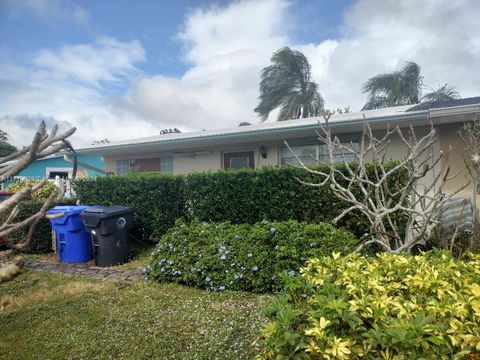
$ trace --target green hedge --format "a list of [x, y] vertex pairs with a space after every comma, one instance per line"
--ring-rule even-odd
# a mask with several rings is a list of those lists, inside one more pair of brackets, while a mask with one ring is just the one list
[[148, 238], [154, 233], [163, 234], [174, 224], [176, 219], [187, 217], [184, 192], [184, 179], [180, 176], [153, 174], [137, 174], [137, 175], [88, 178], [76, 180], [73, 185], [76, 195], [80, 199], [82, 204], [111, 206], [109, 205], [120, 205], [134, 207], [135, 222], [139, 226], [142, 237]]
[[302, 277], [283, 276], [286, 288], [264, 312], [272, 320], [265, 325], [262, 334], [264, 346], [260, 359], [467, 359], [477, 359], [480, 349], [480, 255], [471, 255], [467, 261], [456, 260], [448, 251], [433, 251], [417, 256], [383, 253], [373, 257], [364, 257], [357, 254], [344, 257], [337, 255], [309, 260], [306, 267], [301, 270]]
[[[51, 251], [51, 227], [50, 222], [46, 219], [42, 219], [35, 229], [34, 235], [29, 245], [21, 251], [23, 252], [30, 253], [45, 253]], [[22, 202], [19, 206], [19, 211], [17, 216], [14, 221], [18, 222], [23, 220], [38, 212], [41, 208], [45, 200], [46, 199], [37, 199]], [[28, 233], [29, 227], [27, 227], [11, 233], [7, 237], [7, 246], [11, 247], [12, 245], [22, 241]], [[73, 205], [75, 204], [74, 200], [63, 200], [55, 205]], [[1, 219], [2, 223], [5, 219]]]
[[[77, 180], [73, 186], [82, 203], [106, 205], [122, 205], [134, 207], [137, 222], [144, 230], [146, 236], [153, 234], [159, 237], [179, 218], [218, 222], [227, 221], [234, 223], [247, 223], [252, 224], [263, 220], [278, 221], [292, 220], [314, 222], [329, 222], [343, 211], [348, 205], [336, 198], [328, 185], [318, 188], [301, 185], [294, 177], [313, 182], [318, 182], [318, 178], [301, 169], [289, 167], [264, 167], [257, 170], [217, 171], [172, 176], [159, 174], [103, 177]], [[358, 236], [364, 234], [369, 228], [367, 221], [360, 214], [351, 213], [337, 225], [347, 229]], [[397, 173], [391, 180], [392, 188], [406, 180], [406, 171]], [[369, 166], [369, 171], [373, 171], [373, 166]]]
[[189, 224], [180, 221], [162, 237], [153, 254], [151, 262], [145, 269], [145, 273], [148, 278], [160, 282], [174, 282], [219, 291], [228, 289], [261, 292], [269, 292], [279, 287], [278, 274], [285, 271], [295, 274], [308, 258], [329, 255], [335, 252], [346, 254], [352, 251], [356, 241], [353, 235], [346, 231], [337, 229], [329, 224], [307, 224], [291, 220], [286, 222], [271, 222], [265, 221], [252, 225], [247, 224], [211, 223], [194, 221]]

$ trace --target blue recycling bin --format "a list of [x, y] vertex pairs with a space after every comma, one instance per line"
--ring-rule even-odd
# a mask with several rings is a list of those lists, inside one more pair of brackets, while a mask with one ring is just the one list
[[68, 263], [79, 263], [86, 262], [92, 259], [92, 244], [90, 234], [86, 232], [80, 213], [84, 210], [88, 208], [88, 206], [56, 206], [49, 211], [47, 215], [55, 215], [60, 213], [64, 213], [60, 218], [50, 219], [52, 227], [56, 234], [57, 251], [61, 262]]

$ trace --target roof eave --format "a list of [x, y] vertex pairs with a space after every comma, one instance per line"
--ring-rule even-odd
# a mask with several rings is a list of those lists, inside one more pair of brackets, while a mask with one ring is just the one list
[[[237, 140], [241, 138], [254, 138], [285, 133], [299, 132], [319, 130], [319, 123], [314, 124], [294, 125], [287, 127], [237, 132], [226, 134], [219, 134], [207, 135], [199, 137], [190, 137], [156, 141], [134, 143], [114, 144], [98, 147], [82, 148], [76, 150], [80, 153], [106, 153], [110, 151], [128, 148], [138, 148], [144, 146], [149, 146], [159, 144], [166, 146], [171, 145], [198, 143], [203, 143], [212, 141], [233, 139]], [[420, 112], [404, 113], [368, 119], [369, 123], [373, 125], [380, 125], [395, 120], [402, 122], [417, 120], [428, 120], [428, 111], [418, 111]], [[331, 129], [339, 129], [349, 127], [360, 124], [363, 119], [355, 119], [346, 121], [330, 122], [329, 125]]]

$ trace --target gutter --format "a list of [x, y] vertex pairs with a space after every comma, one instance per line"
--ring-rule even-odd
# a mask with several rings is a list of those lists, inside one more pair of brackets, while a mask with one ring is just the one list
[[[317, 130], [319, 126], [317, 122], [316, 124], [294, 125], [288, 127], [280, 128], [235, 132], [224, 134], [217, 134], [194, 137], [181, 138], [159, 141], [151, 141], [135, 143], [115, 144], [99, 147], [95, 147], [80, 149], [76, 151], [80, 153], [100, 153], [111, 150], [126, 148], [135, 148], [150, 145], [175, 145], [196, 142], [202, 142], [214, 140], [221, 140], [238, 139], [244, 137], [250, 137], [248, 138], [270, 135], [310, 130]], [[418, 111], [420, 112], [404, 113], [381, 117], [368, 120], [370, 124], [377, 124], [395, 120], [403, 122], [415, 120], [428, 120], [429, 116], [428, 111]], [[360, 118], [354, 120], [331, 122], [329, 123], [331, 128], [340, 128], [359, 124]]]
[[462, 115], [471, 113], [480, 112], [480, 105], [478, 104], [476, 105], [467, 105], [459, 106], [444, 108], [436, 109], [432, 109], [428, 110], [429, 113], [431, 117], [435, 117], [451, 115]]

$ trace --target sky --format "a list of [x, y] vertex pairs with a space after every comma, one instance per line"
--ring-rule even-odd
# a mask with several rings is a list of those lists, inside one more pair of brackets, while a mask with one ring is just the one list
[[360, 110], [366, 99], [361, 86], [370, 76], [400, 69], [406, 61], [415, 61], [421, 66], [425, 84], [434, 89], [446, 83], [455, 86], [463, 97], [480, 96], [480, 34], [478, 27], [480, 0], [248, 0], [240, 1], [174, 0], [0, 0], [0, 128], [10, 134], [10, 141], [17, 146], [29, 144], [39, 122], [44, 119], [49, 127], [57, 123], [62, 131], [74, 125], [78, 130], [72, 138], [74, 146], [81, 147], [106, 138], [113, 141], [159, 134], [162, 129], [178, 127], [182, 132], [235, 126], [244, 121], [255, 123], [261, 121], [252, 109], [258, 104], [260, 69], [269, 65], [272, 52], [286, 46], [302, 51], [311, 62], [313, 75], [328, 109], [349, 106], [352, 111]]

